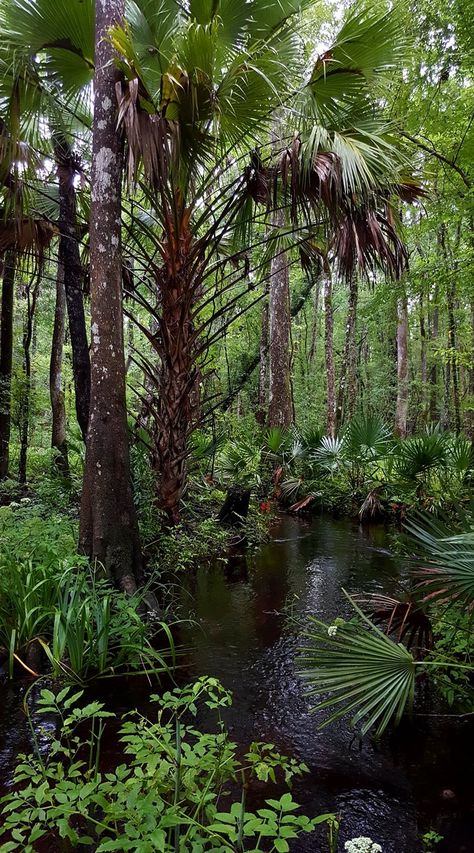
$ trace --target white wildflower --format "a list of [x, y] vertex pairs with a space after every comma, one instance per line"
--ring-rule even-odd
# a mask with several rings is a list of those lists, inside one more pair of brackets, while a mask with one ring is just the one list
[[345, 850], [349, 853], [382, 853], [382, 847], [377, 843], [373, 842], [371, 838], [362, 836], [361, 836], [345, 842]]
[[327, 632], [329, 637], [335, 637], [337, 633], [338, 628], [337, 625], [332, 625], [328, 627]]

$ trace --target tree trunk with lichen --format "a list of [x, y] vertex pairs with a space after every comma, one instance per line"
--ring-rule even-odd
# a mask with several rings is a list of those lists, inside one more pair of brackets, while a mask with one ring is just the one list
[[64, 138], [57, 138], [54, 143], [54, 151], [57, 167], [59, 186], [59, 209], [60, 251], [64, 268], [64, 282], [72, 356], [76, 414], [78, 423], [84, 440], [87, 434], [90, 400], [90, 360], [83, 299], [83, 271], [80, 259], [76, 210], [76, 195], [74, 185], [76, 170], [75, 158], [71, 147]]
[[58, 452], [54, 462], [58, 471], [68, 477], [69, 472], [68, 453], [66, 435], [66, 415], [62, 375], [63, 353], [65, 330], [66, 299], [64, 281], [64, 266], [60, 245], [59, 250], [56, 283], [56, 301], [51, 349], [49, 378], [50, 386], [50, 395], [52, 415], [52, 426], [51, 447]]
[[9, 469], [9, 450], [11, 426], [11, 386], [13, 351], [13, 316], [15, 272], [16, 260], [14, 251], [10, 250], [6, 254], [4, 260], [1, 301], [0, 338], [0, 480], [8, 477]]
[[142, 578], [142, 562], [137, 520], [131, 485], [126, 407], [122, 296], [121, 212], [122, 143], [116, 128], [116, 102], [115, 85], [118, 79], [118, 71], [113, 61], [113, 50], [106, 36], [111, 27], [123, 20], [124, 7], [123, 0], [96, 0], [96, 53], [94, 87], [94, 108], [90, 237], [92, 342], [91, 349], [91, 402], [80, 520], [80, 549], [92, 559], [99, 561], [118, 587], [133, 594]]

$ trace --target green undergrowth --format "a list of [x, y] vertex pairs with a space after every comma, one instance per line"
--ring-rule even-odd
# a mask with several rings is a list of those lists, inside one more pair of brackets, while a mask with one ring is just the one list
[[10, 677], [19, 672], [37, 675], [45, 672], [79, 681], [126, 672], [159, 674], [173, 669], [175, 650], [171, 627], [173, 620], [162, 614], [152, 620], [143, 618], [140, 611], [146, 590], [131, 598], [113, 588], [109, 582], [101, 577], [100, 568], [91, 567], [86, 559], [76, 553], [77, 522], [66, 514], [47, 512], [45, 505], [28, 497], [0, 509], [0, 661]]
[[[214, 678], [201, 677], [196, 683], [151, 698], [157, 710], [150, 718], [134, 711], [119, 718], [96, 701], [83, 705], [83, 694], [65, 687], [58, 693], [42, 690], [37, 713], [57, 720], [56, 728], [35, 722], [36, 749], [32, 755], [19, 755], [13, 782], [14, 790], [3, 798], [3, 827], [1, 853], [34, 853], [46, 841], [59, 844], [59, 850], [122, 851], [176, 853], [267, 851], [271, 853], [288, 853], [291, 841], [335, 820], [333, 815], [303, 816], [288, 789], [293, 779], [309, 771], [305, 765], [280, 753], [273, 744], [253, 742], [243, 755], [231, 739], [222, 719], [222, 711], [231, 704], [231, 694]], [[105, 726], [112, 726], [122, 754], [113, 770], [102, 770], [101, 751]], [[287, 790], [274, 798], [266, 797], [261, 807], [251, 810], [246, 803], [248, 786], [256, 783], [275, 784]], [[202, 731], [195, 720], [199, 709], [203, 707], [215, 717], [210, 731]], [[40, 750], [38, 734], [44, 744]]]

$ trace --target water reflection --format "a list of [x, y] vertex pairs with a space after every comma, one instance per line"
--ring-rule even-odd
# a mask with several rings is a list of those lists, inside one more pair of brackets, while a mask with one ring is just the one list
[[[420, 849], [419, 829], [438, 824], [448, 838], [438, 849], [455, 853], [474, 850], [474, 841], [465, 847], [463, 824], [470, 821], [468, 803], [457, 800], [457, 808], [442, 800], [441, 791], [446, 786], [454, 747], [458, 749], [454, 788], [465, 790], [473, 763], [456, 725], [444, 726], [441, 742], [439, 729], [421, 719], [385, 740], [379, 748], [367, 740], [360, 744], [343, 721], [320, 732], [321, 714], [313, 714], [297, 669], [299, 638], [287, 626], [283, 613], [293, 612], [302, 618], [312, 613], [328, 621], [339, 615], [350, 615], [351, 607], [340, 591], [342, 586], [350, 592], [373, 591], [393, 592], [406, 571], [400, 560], [391, 557], [383, 528], [363, 528], [347, 520], [317, 519], [307, 522], [285, 517], [275, 530], [273, 541], [264, 545], [256, 556], [227, 567], [221, 563], [199, 571], [192, 587], [192, 607], [201, 630], [192, 630], [187, 642], [194, 647], [191, 664], [192, 673], [216, 675], [234, 694], [234, 707], [228, 711], [228, 723], [234, 738], [244, 743], [254, 739], [270, 741], [309, 764], [311, 774], [295, 786], [295, 795], [310, 813], [335, 810], [343, 816], [343, 838], [367, 834], [383, 845], [384, 853], [413, 853]], [[315, 839], [299, 840], [294, 850], [303, 852], [327, 849]]]

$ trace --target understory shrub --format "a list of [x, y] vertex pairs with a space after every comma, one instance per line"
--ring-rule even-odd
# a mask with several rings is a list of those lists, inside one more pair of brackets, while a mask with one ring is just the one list
[[[298, 806], [288, 791], [276, 799], [266, 798], [263, 808], [247, 811], [246, 791], [253, 780], [291, 783], [292, 779], [307, 771], [306, 766], [279, 753], [272, 744], [254, 742], [240, 759], [222, 720], [220, 711], [231, 703], [231, 696], [215, 678], [203, 677], [187, 687], [151, 697], [158, 710], [152, 721], [135, 711], [119, 720], [98, 701], [80, 706], [82, 694], [65, 687], [58, 693], [42, 690], [38, 711], [56, 719], [58, 731], [40, 730], [49, 743], [46, 759], [38, 747], [34, 755], [20, 755], [13, 782], [14, 790], [3, 798], [3, 832], [0, 853], [33, 853], [44, 838], [59, 840], [65, 849], [81, 849], [86, 845], [92, 851], [134, 851], [138, 853], [190, 853], [246, 851], [268, 851], [287, 853], [290, 841], [331, 819], [332, 814], [310, 818], [298, 813]], [[123, 759], [113, 770], [101, 771], [101, 744], [105, 725], [117, 726], [117, 737], [123, 749]], [[213, 732], [202, 732], [194, 721], [201, 705], [215, 713]]]

